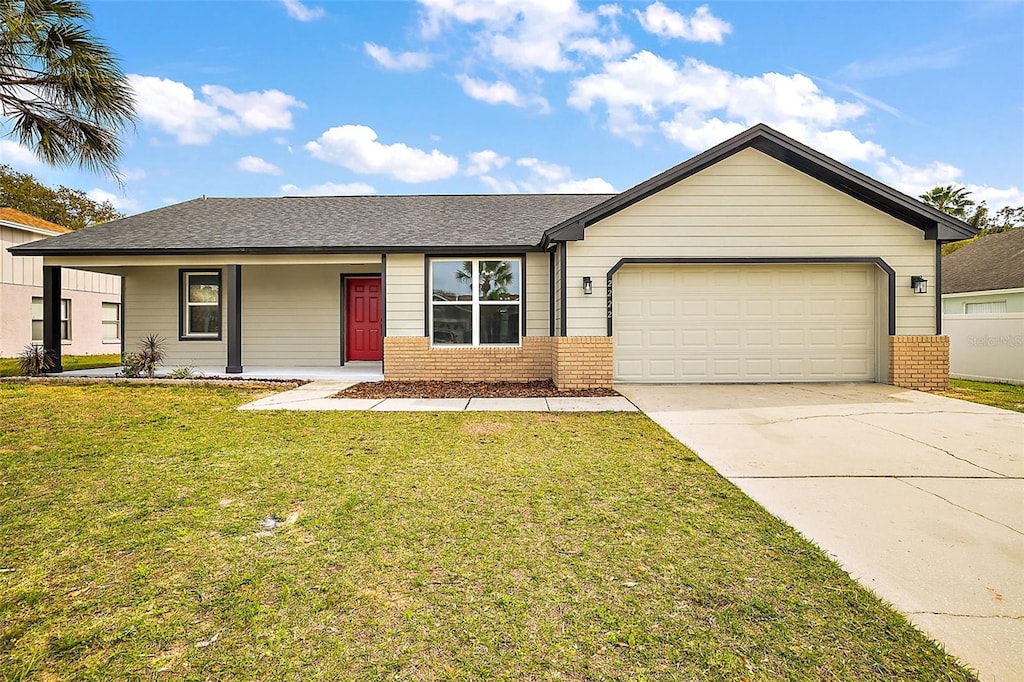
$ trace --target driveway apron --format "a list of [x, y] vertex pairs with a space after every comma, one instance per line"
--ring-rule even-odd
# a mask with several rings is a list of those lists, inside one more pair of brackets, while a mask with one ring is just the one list
[[633, 385], [615, 387], [650, 417], [765, 508], [821, 547], [856, 579], [890, 603], [986, 680], [1024, 680], [1024, 414], [880, 384], [696, 385]]

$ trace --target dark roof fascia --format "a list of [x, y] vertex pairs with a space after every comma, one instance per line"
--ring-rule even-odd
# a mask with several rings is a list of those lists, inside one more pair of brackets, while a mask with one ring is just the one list
[[926, 204], [901, 193], [890, 187], [788, 137], [763, 124], [758, 124], [750, 129], [558, 225], [546, 231], [542, 243], [582, 240], [585, 227], [610, 216], [747, 148], [754, 148], [810, 176], [923, 231], [926, 240], [955, 241], [975, 236], [977, 229]]
[[180, 256], [219, 255], [294, 255], [407, 253], [412, 254], [449, 254], [482, 255], [530, 252], [539, 252], [543, 250], [537, 245], [463, 246], [450, 246], [390, 247], [386, 246], [368, 247], [267, 247], [160, 249], [82, 249], [32, 248], [34, 242], [8, 248], [8, 251], [17, 256], [87, 256]]

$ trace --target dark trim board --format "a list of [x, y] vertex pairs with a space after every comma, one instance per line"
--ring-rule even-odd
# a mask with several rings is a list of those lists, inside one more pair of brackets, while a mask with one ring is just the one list
[[549, 262], [548, 264], [549, 272], [549, 336], [555, 337], [555, 254], [553, 250], [549, 252]]
[[456, 252], [462, 255], [474, 257], [514, 253], [539, 252], [545, 250], [536, 244], [451, 247], [441, 246], [390, 247], [384, 246], [361, 247], [312, 246], [281, 247], [251, 247], [144, 249], [59, 249], [55, 247], [45, 248], [38, 246], [26, 249], [37, 241], [7, 249], [15, 256], [134, 256], [147, 257], [152, 256], [205, 255], [313, 255], [382, 254], [386, 252], [400, 254], [427, 254], [439, 256]]
[[559, 337], [567, 337], [567, 274], [566, 270], [567, 262], [567, 243], [563, 242], [558, 245], [558, 249], [560, 261], [560, 322]]
[[751, 258], [622, 258], [607, 272], [609, 313], [607, 327], [607, 336], [613, 336], [612, 301], [612, 279], [615, 273], [625, 265], [632, 264], [721, 264], [732, 265], [755, 264], [873, 264], [886, 273], [888, 280], [888, 333], [891, 337], [896, 334], [896, 272], [880, 257], [795, 257], [791, 258], [779, 257], [755, 257]]
[[935, 335], [942, 335], [942, 329], [943, 304], [942, 299], [942, 250], [943, 242], [937, 241], [935, 245], [936, 257], [936, 273], [934, 286], [935, 292], [934, 291], [936, 309], [935, 330]]
[[60, 266], [47, 266], [43, 265], [43, 349], [49, 357], [50, 365], [47, 374], [63, 373], [62, 359], [61, 324], [62, 270]]
[[237, 374], [243, 372], [242, 351], [242, 265], [226, 265], [223, 279], [223, 299], [226, 305], [227, 339], [227, 364], [224, 372]]

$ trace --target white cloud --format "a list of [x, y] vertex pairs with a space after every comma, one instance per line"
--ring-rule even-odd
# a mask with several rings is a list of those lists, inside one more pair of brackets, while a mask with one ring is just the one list
[[630, 49], [627, 39], [609, 40], [608, 45], [598, 45], [615, 32], [614, 19], [618, 14], [607, 5], [601, 6], [596, 13], [584, 11], [576, 0], [418, 0], [423, 8], [423, 32], [426, 37], [435, 37], [452, 24], [470, 25], [476, 29], [473, 36], [483, 51], [499, 63], [521, 71], [538, 70], [554, 72], [575, 68], [570, 53], [591, 56], [623, 54]]
[[120, 170], [120, 175], [125, 182], [141, 181], [147, 177], [147, 172], [143, 169], [131, 169], [125, 168]]
[[882, 181], [915, 198], [935, 187], [949, 185], [964, 186], [971, 194], [970, 198], [978, 203], [985, 202], [991, 214], [1006, 206], [1014, 207], [1024, 205], [1024, 191], [1016, 186], [1001, 188], [964, 182], [962, 178], [963, 170], [945, 162], [934, 161], [924, 166], [914, 166], [905, 163], [894, 157], [890, 157], [876, 164], [875, 176]]
[[534, 106], [541, 114], [550, 112], [550, 106], [545, 98], [538, 96], [524, 96], [512, 85], [506, 81], [498, 81], [491, 83], [462, 74], [455, 77], [465, 93], [471, 98], [491, 104], [508, 104], [518, 107]]
[[292, 129], [292, 109], [306, 106], [292, 96], [277, 90], [237, 93], [223, 86], [205, 85], [200, 90], [206, 101], [198, 99], [194, 91], [183, 83], [158, 77], [129, 74], [128, 79], [135, 93], [137, 113], [143, 122], [153, 125], [176, 138], [180, 144], [205, 145], [216, 135], [223, 132], [240, 135], [275, 129]]
[[309, 7], [305, 5], [299, 0], [280, 0], [282, 5], [286, 8], [288, 15], [292, 18], [302, 22], [308, 22], [316, 20], [325, 16], [325, 10], [321, 7]]
[[236, 167], [240, 170], [247, 172], [261, 174], [281, 175], [282, 171], [279, 167], [259, 157], [253, 156], [243, 156], [236, 163]]
[[[836, 126], [861, 116], [868, 109], [860, 102], [841, 102], [822, 93], [813, 80], [801, 74], [789, 76], [771, 72], [749, 78], [689, 58], [680, 64], [643, 50], [624, 60], [605, 64], [603, 72], [582, 77], [571, 84], [569, 104], [584, 111], [602, 105], [607, 113], [609, 131], [638, 142], [646, 134], [657, 129], [667, 137], [699, 152], [759, 122], [765, 123], [850, 160], [873, 158], [885, 153], [879, 146], [857, 140], [851, 133], [835, 131]], [[673, 114], [669, 120], [662, 120], [666, 114]]]
[[29, 167], [35, 167], [43, 164], [30, 149], [16, 142], [9, 140], [0, 140], [0, 164], [8, 164], [16, 166]]
[[303, 188], [293, 184], [286, 184], [281, 187], [282, 193], [289, 196], [355, 196], [376, 194], [375, 188], [369, 184], [360, 182], [344, 183], [325, 182]]
[[732, 32], [732, 27], [729, 23], [714, 16], [706, 4], [697, 8], [692, 16], [688, 17], [670, 9], [657, 0], [643, 11], [633, 10], [644, 30], [660, 37], [669, 38], [679, 38], [689, 41], [722, 44], [724, 36]]
[[[615, 193], [614, 187], [602, 178], [596, 177], [575, 180], [569, 167], [549, 162], [533, 157], [524, 157], [516, 160], [515, 167], [526, 170], [526, 175], [517, 179], [506, 177], [495, 177], [490, 171], [503, 167], [508, 160], [504, 157], [497, 157], [502, 159], [502, 164], [489, 167], [480, 177], [481, 182], [491, 191], [497, 193]], [[496, 153], [486, 149], [488, 156]]]
[[467, 156], [469, 164], [465, 171], [466, 175], [473, 176], [484, 175], [489, 173], [493, 170], [502, 168], [508, 163], [509, 158], [501, 155], [494, 151], [488, 149], [470, 153]]
[[432, 56], [425, 52], [406, 52], [395, 54], [388, 48], [367, 41], [364, 45], [365, 52], [382, 67], [386, 69], [398, 71], [418, 71], [430, 68], [432, 61]]
[[108, 202], [116, 209], [121, 212], [130, 213], [139, 212], [140, 206], [136, 200], [107, 191], [100, 188], [95, 188], [86, 192], [87, 196], [94, 201], [101, 203]]
[[318, 140], [307, 143], [304, 147], [316, 158], [339, 165], [359, 173], [373, 173], [390, 175], [404, 182], [416, 183], [447, 178], [457, 174], [459, 167], [458, 159], [443, 154], [436, 149], [428, 152], [399, 143], [387, 145], [377, 141], [377, 134], [371, 127], [359, 125], [344, 125], [331, 128], [323, 133]]

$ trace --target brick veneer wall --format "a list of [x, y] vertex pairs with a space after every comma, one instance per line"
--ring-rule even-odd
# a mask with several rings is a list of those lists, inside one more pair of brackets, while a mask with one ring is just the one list
[[928, 391], [947, 390], [949, 383], [949, 336], [890, 336], [889, 368], [888, 383], [895, 386]]
[[385, 337], [384, 342], [384, 379], [398, 381], [436, 380], [447, 381], [508, 381], [519, 382], [552, 379], [559, 389], [573, 389], [611, 387], [613, 374], [612, 341], [611, 337], [523, 337], [521, 347], [492, 347], [458, 348], [431, 347], [427, 337]]
[[384, 380], [405, 381], [431, 380], [452, 381], [508, 381], [521, 382], [551, 379], [551, 337], [523, 337], [521, 347], [495, 347], [453, 348], [431, 347], [427, 337], [385, 337], [384, 342]]
[[553, 341], [552, 351], [551, 376], [556, 386], [561, 389], [611, 388], [613, 381], [613, 339], [609, 337], [555, 337]]

